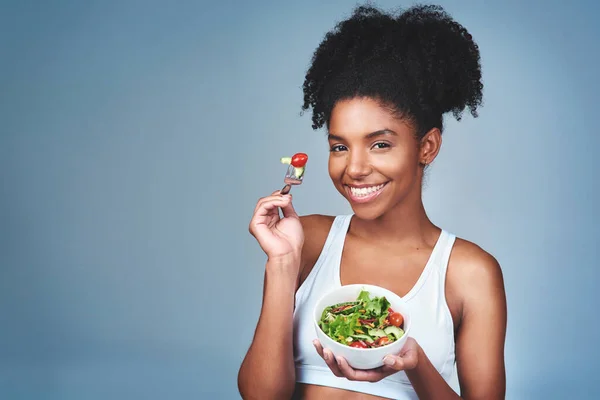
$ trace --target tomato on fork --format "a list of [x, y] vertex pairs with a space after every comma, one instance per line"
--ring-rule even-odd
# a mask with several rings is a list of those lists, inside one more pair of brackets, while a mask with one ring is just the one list
[[296, 168], [301, 168], [305, 166], [307, 162], [308, 158], [307, 154], [303, 153], [297, 153], [292, 156], [291, 163], [291, 165]]

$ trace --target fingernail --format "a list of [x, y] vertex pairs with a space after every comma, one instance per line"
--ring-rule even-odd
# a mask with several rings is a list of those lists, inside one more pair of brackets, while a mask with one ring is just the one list
[[336, 361], [339, 367], [340, 365], [341, 367], [342, 363], [340, 358], [336, 358]]
[[391, 357], [385, 357], [383, 361], [385, 365], [391, 366], [395, 364], [395, 359]]
[[316, 348], [318, 343], [317, 341], [318, 340], [313, 340], [315, 341], [312, 341], [313, 344]]
[[330, 357], [329, 353], [326, 351], [324, 351], [324, 359], [327, 361], [329, 361]]

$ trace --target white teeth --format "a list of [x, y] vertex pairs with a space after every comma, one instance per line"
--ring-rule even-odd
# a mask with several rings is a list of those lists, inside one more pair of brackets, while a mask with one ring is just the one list
[[358, 188], [350, 187], [351, 192], [353, 195], [358, 197], [365, 196], [374, 192], [376, 192], [383, 188], [384, 184], [379, 185], [365, 188]]

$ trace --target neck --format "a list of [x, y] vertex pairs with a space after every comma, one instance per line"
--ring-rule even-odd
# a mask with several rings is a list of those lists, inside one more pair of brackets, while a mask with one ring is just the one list
[[350, 230], [352, 234], [362, 238], [366, 238], [370, 241], [376, 241], [383, 244], [394, 244], [396, 247], [400, 242], [410, 246], [419, 246], [424, 243], [430, 245], [436, 241], [441, 230], [435, 226], [428, 217], [423, 205], [420, 190], [415, 198], [407, 198], [386, 213], [372, 220], [366, 220], [358, 218], [355, 215], [352, 220]]

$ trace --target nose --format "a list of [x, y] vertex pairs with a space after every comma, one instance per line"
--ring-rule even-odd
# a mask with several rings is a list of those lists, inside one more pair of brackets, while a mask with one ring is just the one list
[[372, 169], [369, 160], [368, 155], [363, 152], [357, 151], [350, 151], [348, 155], [348, 159], [346, 169], [346, 173], [351, 179], [355, 180], [359, 180], [369, 175], [372, 171]]

